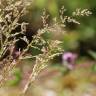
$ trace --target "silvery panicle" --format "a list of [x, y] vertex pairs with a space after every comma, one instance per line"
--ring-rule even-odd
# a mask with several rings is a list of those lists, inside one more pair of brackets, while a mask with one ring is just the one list
[[[43, 16], [41, 16], [44, 28], [38, 30], [36, 35], [32, 36], [33, 40], [30, 42], [29, 43], [26, 37], [25, 37], [18, 39], [17, 40], [16, 35], [20, 33], [17, 33], [16, 32], [12, 34], [12, 30], [13, 30], [20, 25], [21, 27], [20, 35], [21, 34], [25, 34], [23, 33], [26, 32], [26, 25], [29, 24], [25, 22], [19, 23], [19, 19], [25, 14], [27, 10], [26, 10], [28, 6], [29, 6], [31, 1], [30, 2], [26, 0], [16, 0], [18, 1], [12, 0], [5, 0], [6, 4], [4, 6], [3, 4], [4, 0], [2, 0], [2, 2], [0, 8], [0, 76], [1, 86], [3, 83], [1, 82], [5, 82], [7, 79], [8, 75], [10, 75], [11, 70], [21, 61], [19, 60], [31, 58], [35, 58], [35, 63], [33, 67], [32, 72], [29, 77], [27, 83], [26, 83], [24, 88], [22, 92], [23, 95], [25, 95], [27, 91], [30, 86], [31, 83], [34, 82], [34, 81], [40, 72], [47, 66], [48, 66], [48, 61], [49, 61], [55, 57], [55, 56], [60, 55], [63, 51], [61, 47], [60, 49], [60, 45], [62, 42], [58, 40], [46, 40], [42, 37], [42, 33], [43, 34], [47, 32], [51, 32], [52, 30], [56, 30], [53, 28], [57, 28], [55, 27], [51, 27], [48, 23], [47, 25], [47, 20], [49, 16], [46, 12], [44, 9]], [[63, 6], [60, 11], [60, 20], [62, 21], [57, 23], [64, 26], [62, 27], [65, 27], [66, 22], [72, 22], [78, 24], [80, 23], [75, 19], [73, 17], [65, 16], [64, 15], [65, 10]], [[74, 64], [75, 62], [76, 57], [75, 56], [73, 53], [64, 53], [62, 59], [63, 57], [64, 62], [66, 61], [67, 63]], [[27, 45], [26, 48], [22, 50], [20, 49], [19, 48], [17, 52], [15, 49], [15, 45], [18, 40], [20, 40], [21, 39], [28, 44]], [[37, 50], [41, 51], [41, 54], [40, 54], [34, 55], [36, 56], [30, 55], [28, 57], [27, 53], [29, 49], [29, 48], [33, 48]], [[5, 56], [5, 53], [8, 52], [8, 56]], [[84, 13], [83, 12], [86, 14], [86, 10], [84, 11], [80, 13]], [[38, 45], [42, 46], [41, 48], [37, 47]], [[10, 36], [11, 38], [13, 35], [13, 39], [10, 39], [9, 41]], [[61, 29], [60, 27], [60, 31], [62, 31]], [[5, 37], [5, 38], [2, 37], [6, 36]], [[57, 31], [53, 31], [55, 32]]]

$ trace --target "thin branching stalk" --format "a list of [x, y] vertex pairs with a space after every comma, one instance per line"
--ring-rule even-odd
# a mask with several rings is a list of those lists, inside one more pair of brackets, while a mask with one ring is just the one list
[[[48, 62], [56, 56], [61, 55], [63, 51], [60, 45], [62, 42], [58, 40], [54, 40], [46, 39], [42, 36], [47, 32], [51, 32], [55, 30], [55, 32], [59, 29], [58, 31], [65, 31], [61, 29], [62, 26], [64, 27], [66, 26], [66, 22], [70, 23], [71, 22], [78, 24], [80, 24], [77, 19], [74, 18], [74, 17], [79, 15], [80, 16], [88, 16], [92, 13], [87, 9], [83, 10], [79, 9], [76, 9], [76, 11], [72, 13], [72, 16], [65, 16], [64, 13], [66, 10], [63, 5], [60, 11], [60, 22], [57, 22], [55, 18], [55, 24], [52, 25], [54, 26], [50, 26], [47, 22], [49, 16], [44, 8], [43, 15], [40, 17], [42, 18], [43, 26], [44, 28], [38, 30], [36, 35], [32, 36], [32, 41], [30, 42], [28, 41], [27, 36], [19, 37], [21, 38], [16, 38], [17, 35], [21, 34], [25, 34], [27, 28], [25, 26], [29, 24], [24, 22], [20, 23], [19, 24], [19, 19], [26, 13], [28, 5], [30, 5], [27, 0], [21, 0], [17, 1], [13, 0], [4, 0], [6, 3], [6, 5], [0, 4], [1, 5], [0, 8], [0, 28], [0, 75], [2, 75], [2, 79], [0, 84], [4, 85], [3, 84], [7, 79], [11, 71], [22, 59], [35, 58], [36, 63], [34, 65], [32, 71], [26, 84], [20, 95], [26, 96], [27, 91], [31, 84], [32, 83], [33, 83], [38, 76], [42, 70], [48, 66]], [[26, 46], [22, 51], [19, 47], [18, 50], [15, 50], [16, 46], [15, 44], [20, 40], [23, 40], [27, 45]], [[27, 56], [28, 50], [31, 48], [41, 51], [37, 55], [33, 55]], [[21, 26], [21, 29], [19, 33], [18, 32], [12, 33], [12, 31], [16, 29], [19, 26]], [[9, 52], [8, 56], [5, 56], [6, 52], [8, 52], [9, 50]], [[13, 54], [15, 53], [15, 56], [17, 56], [17, 58], [14, 58]], [[4, 41], [3, 39], [3, 34], [5, 37]], [[59, 26], [60, 24], [60, 28], [55, 28]], [[9, 39], [12, 37], [13, 37], [13, 39]], [[41, 47], [38, 47], [39, 46]]]

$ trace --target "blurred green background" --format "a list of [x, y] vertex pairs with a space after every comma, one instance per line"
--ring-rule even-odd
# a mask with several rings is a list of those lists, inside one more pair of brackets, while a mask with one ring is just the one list
[[[93, 58], [93, 54], [91, 54], [92, 52], [95, 52], [96, 50], [96, 0], [71, 0], [73, 1], [69, 0], [34, 0], [32, 4], [28, 9], [29, 11], [26, 16], [23, 17], [24, 20], [28, 22], [29, 22], [33, 29], [35, 31], [42, 27], [42, 24], [41, 17], [43, 9], [46, 8], [47, 11], [50, 16], [49, 20], [49, 24], [53, 23], [51, 22], [54, 17], [60, 18], [59, 17], [59, 12], [60, 8], [64, 5], [67, 10], [67, 12], [65, 12], [65, 15], [71, 16], [71, 13], [77, 8], [86, 9], [86, 8], [90, 10], [91, 12], [92, 10], [92, 15], [88, 16], [80, 17], [79, 16], [78, 21], [82, 24], [78, 25], [72, 23], [68, 23], [66, 29], [65, 29], [67, 34], [66, 34], [63, 36], [62, 35], [61, 33], [61, 37], [63, 37], [63, 41], [64, 42], [63, 45], [64, 50], [69, 51], [73, 51], [77, 52], [81, 56], [88, 56]], [[56, 34], [60, 33], [58, 32], [58, 31], [54, 33]], [[91, 51], [92, 51], [91, 53], [90, 52]]]

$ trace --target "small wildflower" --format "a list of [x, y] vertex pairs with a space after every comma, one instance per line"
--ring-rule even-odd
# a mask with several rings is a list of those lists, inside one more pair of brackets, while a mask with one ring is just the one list
[[71, 52], [67, 52], [63, 54], [62, 58], [64, 66], [65, 66], [69, 69], [73, 69], [74, 67], [75, 62], [77, 57], [77, 55]]

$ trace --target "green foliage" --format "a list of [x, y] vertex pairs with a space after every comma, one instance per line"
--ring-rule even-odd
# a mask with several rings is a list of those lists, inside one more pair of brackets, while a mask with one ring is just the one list
[[95, 61], [96, 59], [96, 52], [92, 51], [88, 51], [88, 52], [92, 57]]
[[96, 65], [95, 63], [92, 67], [92, 72], [96, 73]]
[[21, 77], [21, 72], [19, 68], [14, 68], [16, 69], [12, 70], [12, 77], [13, 75], [14, 79], [10, 80], [7, 81], [7, 85], [12, 86], [16, 86], [20, 83], [21, 79], [22, 75]]
[[76, 32], [72, 32], [68, 34], [66, 34], [64, 35], [63, 42], [63, 46], [65, 50], [71, 50], [69, 49], [73, 50], [76, 50], [78, 47], [78, 42], [77, 42], [79, 39], [79, 37], [77, 33]]

